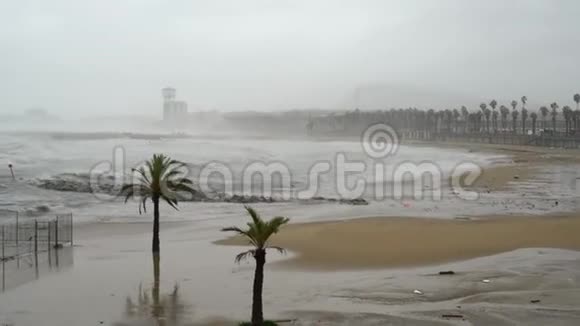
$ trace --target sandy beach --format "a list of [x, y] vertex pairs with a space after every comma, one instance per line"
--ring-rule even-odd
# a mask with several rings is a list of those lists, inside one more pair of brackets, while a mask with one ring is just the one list
[[[343, 270], [418, 266], [462, 260], [501, 253], [524, 248], [543, 248], [580, 249], [580, 218], [573, 216], [551, 216], [547, 217], [499, 217], [468, 220], [451, 220], [416, 218], [396, 218], [380, 217], [331, 222], [296, 224], [287, 227], [273, 238], [272, 244], [286, 248], [298, 255], [277, 264], [286, 267], [312, 268], [322, 270]], [[236, 237], [216, 243], [232, 245], [244, 245], [244, 240]]]

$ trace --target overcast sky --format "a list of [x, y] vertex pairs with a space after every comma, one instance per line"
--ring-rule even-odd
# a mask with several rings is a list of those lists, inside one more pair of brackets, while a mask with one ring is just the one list
[[[571, 105], [572, 94], [580, 91], [580, 1], [572, 0], [471, 0], [379, 1], [297, 0], [182, 0], [37, 0], [1, 0], [0, 8], [0, 114], [13, 113], [33, 107], [41, 107], [57, 114], [158, 114], [161, 106], [160, 88], [171, 85], [177, 89], [178, 98], [188, 101], [191, 110], [240, 110], [245, 109], [274, 110], [315, 107], [344, 109], [351, 104], [356, 88], [388, 89], [389, 99], [380, 99], [376, 106], [416, 105], [409, 96], [397, 97], [397, 89], [443, 95], [448, 103], [496, 98], [501, 101], [527, 95], [533, 105], [555, 100]], [[432, 101], [440, 106], [439, 98]]]

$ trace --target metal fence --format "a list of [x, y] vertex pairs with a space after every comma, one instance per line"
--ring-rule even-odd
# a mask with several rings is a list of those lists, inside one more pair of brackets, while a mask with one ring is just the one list
[[0, 257], [1, 261], [5, 261], [10, 260], [22, 255], [35, 254], [60, 248], [65, 245], [72, 245], [73, 241], [73, 231], [72, 214], [57, 215], [55, 218], [27, 219], [23, 221], [19, 219], [18, 213], [16, 213], [15, 222], [7, 223], [0, 225]]

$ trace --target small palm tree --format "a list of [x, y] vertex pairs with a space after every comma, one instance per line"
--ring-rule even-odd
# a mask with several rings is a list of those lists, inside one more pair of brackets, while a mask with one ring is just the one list
[[527, 100], [528, 100], [526, 96], [522, 96], [521, 99], [522, 104], [522, 108], [525, 108], [525, 106], [527, 102]]
[[248, 224], [248, 228], [244, 230], [237, 227], [231, 227], [223, 228], [222, 231], [229, 232], [234, 232], [244, 237], [254, 248], [236, 255], [235, 262], [239, 262], [251, 256], [256, 260], [256, 267], [254, 276], [253, 291], [252, 316], [251, 321], [253, 326], [261, 326], [264, 322], [263, 315], [262, 294], [264, 275], [264, 266], [266, 262], [266, 249], [275, 249], [282, 253], [286, 251], [282, 248], [274, 246], [270, 246], [268, 242], [270, 237], [278, 232], [281, 227], [289, 222], [289, 219], [281, 216], [275, 217], [269, 221], [264, 221], [254, 209], [246, 205], [245, 208], [252, 219]]
[[580, 94], [576, 93], [573, 97], [574, 102], [576, 102], [577, 106], [577, 110], [580, 110]]
[[183, 193], [196, 193], [192, 186], [192, 181], [185, 177], [185, 172], [181, 169], [186, 166], [184, 163], [174, 160], [169, 157], [162, 154], [155, 154], [144, 166], [133, 170], [138, 178], [137, 182], [124, 185], [121, 190], [121, 194], [125, 196], [125, 203], [131, 198], [138, 197], [140, 201], [139, 208], [139, 213], [146, 212], [146, 203], [149, 199], [153, 202], [154, 210], [153, 232], [152, 249], [153, 253], [160, 253], [159, 234], [159, 220], [160, 216], [159, 209], [160, 200], [163, 200], [173, 208], [177, 210], [178, 200], [184, 199]]

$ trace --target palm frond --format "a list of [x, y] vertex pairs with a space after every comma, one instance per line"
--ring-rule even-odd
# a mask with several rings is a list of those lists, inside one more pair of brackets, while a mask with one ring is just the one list
[[270, 236], [278, 232], [281, 226], [289, 222], [289, 219], [284, 217], [278, 216], [267, 222], [261, 219], [257, 211], [249, 206], [244, 206], [246, 210], [252, 219], [252, 222], [247, 223], [248, 229], [242, 229], [238, 227], [231, 227], [223, 228], [222, 231], [235, 232], [239, 235], [243, 236], [249, 240], [251, 245], [255, 246], [255, 250], [270, 248], [283, 252], [283, 248], [267, 245]]
[[276, 246], [268, 246], [267, 249], [274, 249], [278, 251], [279, 253], [284, 255], [286, 254], [286, 250], [284, 248]]
[[245, 231], [237, 227], [227, 227], [220, 230], [223, 232], [235, 232], [239, 235], [246, 237], [247, 239], [250, 243], [251, 244], [257, 247], [257, 243], [252, 234], [251, 234], [247, 231]]
[[235, 261], [236, 263], [240, 263], [241, 261], [246, 259], [250, 257], [250, 256], [254, 256], [256, 250], [252, 249], [241, 253], [237, 255], [236, 254]]
[[161, 198], [168, 204], [173, 208], [176, 210], [178, 210], [178, 206], [177, 208], [178, 203], [176, 199], [175, 198], [171, 198], [167, 196], [164, 194], [163, 194], [159, 197]]

